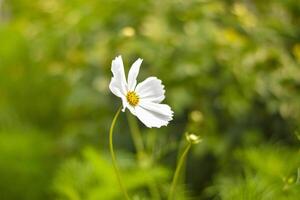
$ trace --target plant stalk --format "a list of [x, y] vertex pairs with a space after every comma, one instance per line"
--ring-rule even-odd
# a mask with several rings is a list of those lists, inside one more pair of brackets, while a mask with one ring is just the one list
[[120, 113], [122, 107], [120, 107], [114, 117], [110, 128], [109, 137], [109, 144], [110, 152], [114, 169], [120, 187], [125, 199], [128, 200], [130, 200], [129, 196], [126, 189], [123, 184], [120, 171], [119, 171], [113, 146], [113, 132], [116, 121]]
[[191, 148], [192, 144], [192, 143], [189, 142], [187, 146], [185, 148], [177, 164], [177, 165], [173, 179], [170, 190], [168, 200], [174, 200], [174, 195], [176, 194], [174, 194], [177, 184], [180, 174], [181, 169], [183, 165], [189, 150]]

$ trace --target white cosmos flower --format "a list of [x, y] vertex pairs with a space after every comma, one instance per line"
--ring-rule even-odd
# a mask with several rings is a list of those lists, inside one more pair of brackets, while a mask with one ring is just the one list
[[146, 79], [141, 83], [137, 84], [137, 78], [142, 60], [140, 58], [135, 61], [131, 67], [129, 71], [127, 80], [126, 80], [122, 58], [123, 57], [119, 56], [112, 61], [112, 65], [111, 70], [113, 74], [109, 87], [112, 93], [122, 99], [123, 108], [122, 111], [124, 112], [127, 107], [133, 115], [134, 115], [143, 123], [149, 128], [154, 127], [158, 128], [162, 126], [166, 126], [173, 117], [173, 112], [169, 106], [165, 104], [161, 104], [165, 97], [165, 92], [163, 84], [162, 86], [162, 81], [155, 77], [150, 77]]

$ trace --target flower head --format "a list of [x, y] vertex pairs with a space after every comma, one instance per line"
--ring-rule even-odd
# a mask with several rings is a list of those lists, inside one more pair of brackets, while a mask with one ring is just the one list
[[155, 77], [149, 77], [137, 85], [137, 78], [142, 61], [140, 58], [135, 61], [131, 67], [128, 74], [127, 81], [125, 75], [123, 62], [121, 56], [117, 56], [112, 62], [111, 70], [113, 74], [109, 87], [112, 93], [122, 99], [123, 108], [122, 111], [124, 112], [127, 107], [132, 114], [136, 116], [136, 117], [149, 128], [154, 127], [158, 127], [165, 126], [171, 121], [173, 116], [173, 112], [169, 106], [165, 104], [161, 104], [165, 97], [165, 92], [163, 84], [162, 86], [162, 81]]

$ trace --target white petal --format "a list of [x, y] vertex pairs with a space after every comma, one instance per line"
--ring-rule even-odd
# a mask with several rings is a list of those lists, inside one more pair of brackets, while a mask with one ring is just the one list
[[154, 127], [159, 128], [162, 126], [166, 126], [172, 118], [173, 116], [173, 112], [169, 106], [165, 104], [161, 104], [149, 102], [140, 102], [139, 106], [136, 106], [135, 109], [136, 115], [142, 123], [143, 122], [147, 127], [151, 128]]
[[120, 85], [119, 87], [118, 81], [113, 77], [111, 80], [110, 85], [109, 83], [109, 88], [113, 94], [121, 98], [123, 96], [124, 96], [123, 92], [121, 92], [122, 90]]
[[127, 88], [127, 84], [125, 76], [124, 67], [123, 62], [121, 56], [117, 56], [112, 62], [111, 70], [113, 74], [109, 87], [112, 93], [119, 97], [122, 97], [119, 95], [126, 95]]
[[141, 64], [143, 60], [139, 58], [139, 59], [136, 60], [131, 67], [128, 74], [128, 90], [130, 91], [134, 91], [135, 87], [137, 83], [137, 80], [136, 79], [138, 75]]
[[122, 110], [122, 112], [125, 112], [125, 109], [128, 108], [129, 105], [127, 101], [125, 96], [123, 96], [121, 97], [122, 101], [122, 107], [123, 105]]
[[132, 114], [136, 116], [136, 109], [135, 108], [137, 107], [134, 107], [129, 104], [128, 103], [127, 107]]
[[162, 85], [162, 81], [155, 77], [150, 77], [138, 84], [135, 90], [138, 95], [139, 95], [140, 99], [147, 101], [158, 103], [162, 102], [164, 100], [165, 96], [164, 94], [165, 94], [164, 86]]
[[169, 105], [165, 104], [163, 104], [151, 102], [141, 100], [139, 105], [144, 108], [151, 111], [162, 115], [169, 116], [168, 120], [169, 119], [171, 120], [173, 116], [173, 112], [170, 107]]

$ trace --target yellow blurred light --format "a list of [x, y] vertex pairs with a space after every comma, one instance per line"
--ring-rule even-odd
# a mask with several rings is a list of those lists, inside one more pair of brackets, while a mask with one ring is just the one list
[[238, 33], [235, 29], [231, 28], [228, 28], [218, 33], [217, 34], [217, 39], [221, 44], [228, 45], [233, 45], [238, 46], [243, 45], [244, 41], [244, 40], [243, 36]]
[[190, 115], [191, 120], [195, 122], [202, 122], [203, 120], [203, 116], [202, 112], [201, 112], [197, 110], [193, 111], [192, 111]]
[[295, 180], [294, 177], [290, 177], [287, 181], [289, 185], [290, 184], [294, 183]]
[[239, 20], [242, 24], [243, 25], [247, 27], [253, 27], [255, 26], [257, 21], [255, 15], [252, 14], [247, 8], [247, 7], [240, 3], [235, 3], [232, 11], [238, 18]]
[[235, 3], [233, 9], [233, 13], [238, 16], [243, 16], [247, 15], [248, 11], [247, 9], [243, 4], [239, 3]]
[[135, 29], [131, 27], [127, 26], [129, 27], [124, 27], [121, 32], [123, 36], [128, 37], [133, 37], [135, 34]]

